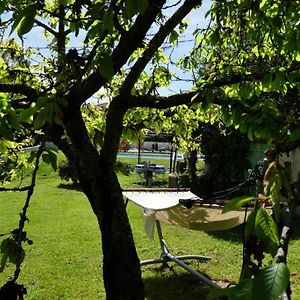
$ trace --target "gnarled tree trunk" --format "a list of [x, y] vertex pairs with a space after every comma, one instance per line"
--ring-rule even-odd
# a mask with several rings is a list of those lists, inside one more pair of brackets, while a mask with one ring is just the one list
[[61, 135], [56, 132], [52, 134], [53, 140], [64, 153], [75, 167], [77, 171], [79, 180], [83, 190], [89, 201], [98, 221], [102, 239], [103, 261], [103, 276], [107, 299], [122, 299], [139, 300], [144, 299], [144, 290], [142, 281], [139, 261], [135, 247], [132, 233], [122, 196], [122, 192], [114, 169], [118, 147], [122, 130], [122, 121], [125, 110], [120, 109], [120, 106], [112, 104], [109, 112], [107, 116], [107, 128], [103, 146], [100, 155], [92, 144], [87, 132], [79, 107], [69, 107], [64, 110], [64, 126], [70, 140], [61, 139]]

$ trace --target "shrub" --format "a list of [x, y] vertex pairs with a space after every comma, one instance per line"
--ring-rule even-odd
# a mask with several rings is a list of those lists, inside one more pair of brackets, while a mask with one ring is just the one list
[[10, 181], [12, 177], [11, 170], [16, 167], [16, 162], [15, 162], [10, 159], [8, 159], [3, 156], [1, 156], [0, 159], [0, 181], [2, 184], [7, 181]]
[[[62, 160], [59, 165], [58, 168], [58, 173], [61, 179], [69, 181], [70, 180], [75, 183], [77, 183], [79, 182], [77, 174], [75, 168], [70, 164], [68, 160]], [[131, 170], [131, 166], [127, 163], [126, 163], [118, 161], [116, 163], [115, 169], [116, 171], [128, 176], [130, 174]]]
[[179, 185], [181, 187], [190, 187], [193, 191], [202, 196], [224, 189], [234, 186], [246, 179], [247, 171], [250, 166], [250, 163], [248, 159], [249, 145], [249, 141], [246, 136], [240, 133], [239, 131], [232, 127], [226, 128], [220, 128], [216, 125], [204, 124], [199, 129], [198, 133], [201, 137], [201, 152], [204, 156], [205, 162], [205, 169], [199, 173], [197, 169], [196, 178], [192, 178], [190, 172], [182, 174], [178, 179]]
[[117, 161], [115, 167], [116, 172], [119, 172], [123, 174], [128, 176], [130, 174], [131, 170], [131, 166], [130, 164], [119, 161]]
[[79, 182], [77, 174], [75, 168], [70, 164], [68, 160], [62, 160], [59, 164], [58, 169], [58, 173], [61, 179], [69, 181], [70, 179], [73, 183], [77, 183]]

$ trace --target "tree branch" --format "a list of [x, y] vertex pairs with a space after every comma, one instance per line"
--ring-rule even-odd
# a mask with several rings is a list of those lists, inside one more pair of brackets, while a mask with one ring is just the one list
[[[298, 176], [298, 181], [293, 183], [292, 186], [292, 198], [288, 207], [285, 207], [283, 213], [283, 225], [280, 238], [280, 242], [278, 250], [276, 256], [276, 262], [279, 263], [287, 263], [288, 245], [291, 236], [292, 230], [292, 226], [294, 213], [298, 203], [299, 203], [300, 181], [300, 176]], [[290, 284], [286, 291], [282, 294], [280, 299], [283, 300], [287, 300], [291, 299], [291, 293]]]
[[18, 187], [12, 188], [8, 188], [0, 187], [0, 192], [5, 192], [9, 191], [18, 192], [28, 191], [31, 187], [32, 186], [24, 186], [26, 187], [16, 188]]
[[[150, 29], [166, 0], [152, 0], [149, 4], [147, 10], [142, 14], [138, 15], [135, 22], [131, 28], [123, 34], [121, 36], [119, 43], [113, 51], [111, 56], [113, 63], [113, 74], [116, 74], [127, 61], [134, 51], [141, 46], [148, 30]], [[79, 84], [75, 85], [70, 91], [67, 96], [71, 101], [69, 102], [75, 105], [80, 105], [84, 102], [100, 89], [108, 80], [100, 74], [100, 68], [96, 68], [98, 69]]]
[[168, 96], [157, 96], [149, 95], [135, 96], [131, 96], [127, 97], [127, 101], [129, 102], [129, 108], [138, 107], [156, 108], [163, 109], [169, 108], [175, 106], [192, 103], [191, 102], [194, 96], [195, 97], [197, 98], [197, 102], [204, 102], [205, 100], [205, 95], [196, 95], [199, 93], [195, 91], [191, 92], [190, 92]]
[[43, 28], [50, 33], [56, 37], [58, 36], [58, 33], [54, 30], [45, 24], [36, 19], [35, 18], [35, 23], [39, 26]]
[[182, 6], [172, 15], [164, 25], [160, 27], [159, 31], [154, 35], [147, 48], [131, 69], [121, 88], [121, 92], [119, 93], [129, 94], [139, 76], [151, 59], [160, 46], [161, 46], [165, 39], [170, 33], [186, 16], [192, 9], [199, 5], [199, 0], [186, 0]]
[[36, 99], [38, 95], [37, 91], [35, 89], [24, 84], [0, 84], [0, 92], [6, 93], [19, 94], [26, 96], [29, 98]]
[[[226, 77], [218, 78], [213, 81], [206, 83], [199, 87], [197, 91], [194, 91], [165, 97], [161, 96], [148, 95], [136, 96], [128, 96], [127, 99], [130, 108], [137, 107], [162, 108], [160, 109], [168, 108], [174, 106], [188, 104], [192, 101], [192, 102], [197, 103], [206, 102], [206, 92], [212, 89], [216, 89], [237, 83], [246, 82], [254, 82], [258, 80], [262, 80], [268, 72], [261, 73], [241, 74], [238, 73], [234, 74], [230, 77]], [[212, 103], [221, 105], [224, 104], [225, 97], [226, 96], [222, 97], [216, 93]], [[288, 72], [293, 71], [300, 67], [300, 64], [295, 63], [285, 69]], [[253, 113], [252, 108], [245, 105], [243, 107], [246, 112]]]

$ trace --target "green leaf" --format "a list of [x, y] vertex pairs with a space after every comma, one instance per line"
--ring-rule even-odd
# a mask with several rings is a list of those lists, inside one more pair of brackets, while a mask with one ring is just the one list
[[34, 151], [33, 150], [30, 154], [30, 155], [27, 160], [29, 162], [27, 163], [32, 163], [36, 157], [36, 152]]
[[255, 300], [271, 300], [278, 299], [283, 292], [284, 292], [288, 285], [289, 281], [289, 272], [287, 266], [283, 263], [279, 263], [277, 264], [271, 265], [265, 268], [259, 272], [255, 278], [253, 288], [255, 292]]
[[25, 34], [29, 32], [32, 28], [34, 24], [34, 19], [36, 15], [37, 11], [37, 6], [36, 4], [28, 6], [24, 11], [24, 14], [17, 27], [17, 33], [19, 37], [21, 37]]
[[240, 86], [239, 95], [240, 93], [241, 98], [246, 99], [250, 99], [253, 95], [253, 88], [251, 84], [246, 83], [242, 83]]
[[239, 299], [248, 300], [252, 300], [253, 298], [253, 280], [242, 280], [242, 281], [238, 283], [235, 287], [229, 289], [228, 300], [241, 300]]
[[47, 110], [45, 109], [41, 109], [38, 113], [35, 119], [34, 120], [34, 124], [33, 122], [34, 129], [39, 129], [44, 126], [47, 120]]
[[274, 3], [276, 4], [274, 4], [269, 8], [266, 10], [266, 16], [271, 18], [275, 18], [278, 14], [280, 10], [278, 4]]
[[5, 1], [0, 1], [0, 16], [6, 9], [6, 3], [5, 2], [7, 1], [3, 2]]
[[227, 202], [223, 208], [222, 213], [224, 213], [235, 210], [239, 209], [240, 207], [249, 202], [254, 200], [255, 199], [251, 196], [242, 196], [240, 197], [239, 197], [229, 200], [229, 202]]
[[211, 16], [212, 10], [212, 9], [211, 9], [207, 10], [207, 12], [205, 14], [205, 20], [210, 14]]
[[16, 114], [16, 111], [13, 110], [9, 112], [7, 116], [8, 121], [11, 127], [17, 130], [20, 130], [20, 124]]
[[125, 0], [125, 15], [127, 18], [131, 18], [133, 16], [138, 13], [142, 13], [147, 9], [148, 5], [148, 0]]
[[90, 26], [90, 27], [87, 33], [87, 37], [90, 39], [93, 39], [97, 37], [99, 33], [100, 31], [101, 33], [102, 28], [102, 24], [100, 23], [96, 23], [96, 25], [94, 25]]
[[79, 35], [80, 27], [80, 22], [70, 22], [70, 29], [73, 33], [74, 31], [75, 36], [77, 37]]
[[245, 237], [247, 238], [251, 235], [255, 235], [255, 222], [257, 211], [255, 208], [249, 215], [247, 219], [246, 225], [245, 228]]
[[266, 245], [266, 251], [270, 253], [271, 253], [274, 257], [277, 252], [277, 249], [279, 244], [279, 240], [277, 226], [275, 222], [266, 209], [262, 208], [260, 208], [257, 212], [257, 213], [255, 221], [255, 230], [257, 237], [263, 241]]
[[5, 119], [0, 119], [0, 136], [8, 140], [12, 140], [13, 139], [13, 135], [12, 130], [8, 127], [7, 122]]
[[241, 300], [239, 299], [248, 300], [253, 300], [252, 296], [253, 294], [252, 290], [253, 286], [253, 280], [244, 280], [240, 282], [236, 285], [237, 286], [221, 289], [223, 288], [215, 288], [211, 290], [207, 298], [207, 300], [220, 299], [221, 296], [227, 296], [227, 300]]
[[13, 15], [14, 22], [11, 28], [9, 36], [10, 35], [15, 31], [15, 30], [19, 24], [21, 20], [23, 17], [24, 16], [20, 14], [16, 16]]
[[176, 30], [172, 30], [171, 34], [170, 32], [169, 43], [171, 44], [175, 44], [177, 42], [179, 35], [177, 31]]
[[242, 120], [243, 122], [243, 114], [241, 109], [240, 106], [236, 106], [232, 107], [232, 110], [233, 118], [235, 122], [235, 123], [239, 124]]
[[268, 4], [269, 0], [261, 0], [259, 7], [261, 10], [266, 10], [268, 6], [269, 2]]
[[103, 24], [105, 29], [111, 34], [114, 32], [114, 28], [113, 15], [113, 11], [110, 9], [104, 14], [103, 19]]
[[107, 54], [104, 54], [102, 58], [100, 59], [99, 66], [99, 70], [100, 74], [108, 80], [109, 80], [113, 77], [114, 73], [113, 62], [111, 56]]
[[214, 288], [210, 291], [208, 295], [207, 300], [219, 299], [221, 295], [222, 296], [228, 295], [229, 292], [229, 288], [221, 288], [215, 287], [217, 288]]
[[273, 174], [269, 180], [271, 185], [270, 186], [270, 195], [272, 200], [275, 217], [276, 221], [279, 222], [280, 220], [280, 211], [281, 193], [280, 191], [281, 187], [281, 183], [279, 175], [277, 171], [275, 174]]
[[22, 122], [27, 123], [32, 116], [33, 116], [36, 111], [35, 107], [28, 107], [30, 108], [22, 109], [22, 110], [19, 115], [19, 121]]
[[237, 0], [237, 2], [240, 6], [242, 8], [248, 6], [251, 2], [251, 0]]
[[290, 136], [288, 136], [289, 141], [294, 142], [299, 141], [300, 139], [300, 128], [297, 128], [291, 132]]

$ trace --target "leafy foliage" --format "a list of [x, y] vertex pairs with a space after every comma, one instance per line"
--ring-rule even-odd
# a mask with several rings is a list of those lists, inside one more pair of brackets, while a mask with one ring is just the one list
[[214, 125], [204, 124], [199, 129], [201, 144], [201, 152], [204, 156], [206, 168], [200, 176], [198, 184], [200, 193], [205, 195], [206, 194], [234, 186], [235, 184], [240, 183], [245, 179], [247, 170], [250, 164], [246, 157], [249, 150], [249, 141], [246, 137], [233, 128], [225, 128]]
[[279, 245], [279, 237], [278, 233], [277, 226], [274, 220], [270, 215], [266, 209], [260, 208], [257, 212], [255, 220], [255, 232], [258, 238], [263, 241], [266, 245], [266, 250], [272, 254], [274, 257], [277, 252], [277, 249]]
[[254, 199], [253, 197], [245, 196], [241, 196], [236, 198], [230, 199], [230, 201], [226, 203], [222, 210], [223, 213], [227, 213], [226, 212], [238, 209], [251, 201], [255, 200]]
[[286, 265], [282, 263], [272, 264], [260, 271], [254, 280], [244, 280], [239, 283], [235, 286], [230, 288], [222, 289], [215, 289], [211, 291], [208, 297], [209, 300], [216, 299], [221, 296], [226, 295], [228, 300], [245, 299], [249, 300], [256, 299], [262, 300], [263, 299], [267, 299], [271, 300], [278, 299], [287, 287], [288, 283], [288, 270]]
[[[139, 268], [127, 218], [118, 218], [126, 212], [121, 207], [117, 214], [111, 213], [112, 218], [103, 218], [103, 207], [110, 212], [122, 201], [119, 186], [115, 182], [114, 166], [122, 132], [131, 138], [145, 128], [151, 127], [158, 131], [165, 130], [175, 134], [183, 149], [195, 149], [198, 142], [193, 134], [199, 123], [211, 123], [222, 122], [221, 132], [229, 133], [225, 127], [239, 129], [249, 140], [262, 139], [295, 147], [300, 142], [299, 127], [299, 69], [300, 56], [299, 37], [299, 1], [247, 1], [215, 1], [207, 13], [211, 21], [207, 29], [196, 29], [194, 33], [195, 42], [190, 51], [175, 61], [172, 51], [180, 44], [182, 35], [187, 26], [184, 18], [192, 9], [201, 7], [201, 1], [191, 0], [174, 3], [162, 0], [123, 1], [83, 0], [37, 1], [33, 3], [25, 0], [7, 0], [0, 3], [1, 20], [0, 99], [0, 151], [5, 157], [4, 161], [9, 162], [23, 137], [41, 130], [47, 138], [55, 142], [75, 166], [81, 176], [89, 200], [99, 220], [103, 220], [102, 229], [113, 223], [115, 227], [123, 230], [111, 230], [111, 241], [117, 244], [103, 253], [106, 259], [114, 256], [111, 251], [117, 251], [120, 244], [128, 247], [120, 255], [130, 252], [122, 262], [128, 262], [130, 257], [135, 263], [123, 274], [133, 274], [134, 280], [126, 278], [116, 279], [122, 272], [113, 265], [104, 267], [106, 279], [110, 287], [108, 298], [118, 298], [114, 293], [131, 293], [127, 298], [138, 297], [143, 298]], [[258, 231], [260, 240], [255, 236], [254, 245], [270, 244], [268, 251], [274, 254], [276, 233], [271, 219], [261, 210], [252, 215], [251, 231]], [[225, 170], [221, 180], [214, 185], [217, 190], [241, 178], [247, 163], [235, 156], [230, 165], [220, 167], [203, 186], [212, 186], [211, 182], [216, 180], [215, 175]], [[189, 74], [193, 89], [179, 94], [164, 96], [160, 95], [161, 89], [169, 86], [172, 81], [181, 80], [173, 66]], [[110, 104], [99, 115], [96, 121], [81, 105], [97, 93]], [[279, 216], [279, 192], [284, 184], [280, 174], [268, 188], [274, 205], [276, 222]], [[44, 33], [44, 45], [40, 48], [27, 47], [26, 38], [34, 29]], [[49, 152], [43, 155], [44, 160], [56, 167], [55, 153]], [[213, 152], [205, 148], [205, 141], [202, 148], [211, 167], [218, 157], [208, 157]], [[222, 143], [222, 134], [213, 147], [218, 148]], [[104, 179], [109, 190], [104, 192], [101, 184]], [[76, 40], [75, 47], [67, 48], [70, 40]], [[235, 142], [242, 152], [243, 143]], [[215, 127], [207, 130], [218, 132], [220, 128]], [[123, 290], [113, 285], [117, 283], [123, 285]], [[106, 195], [114, 195], [114, 202]], [[236, 153], [230, 149], [225, 154]], [[92, 143], [95, 136], [99, 142]]]

